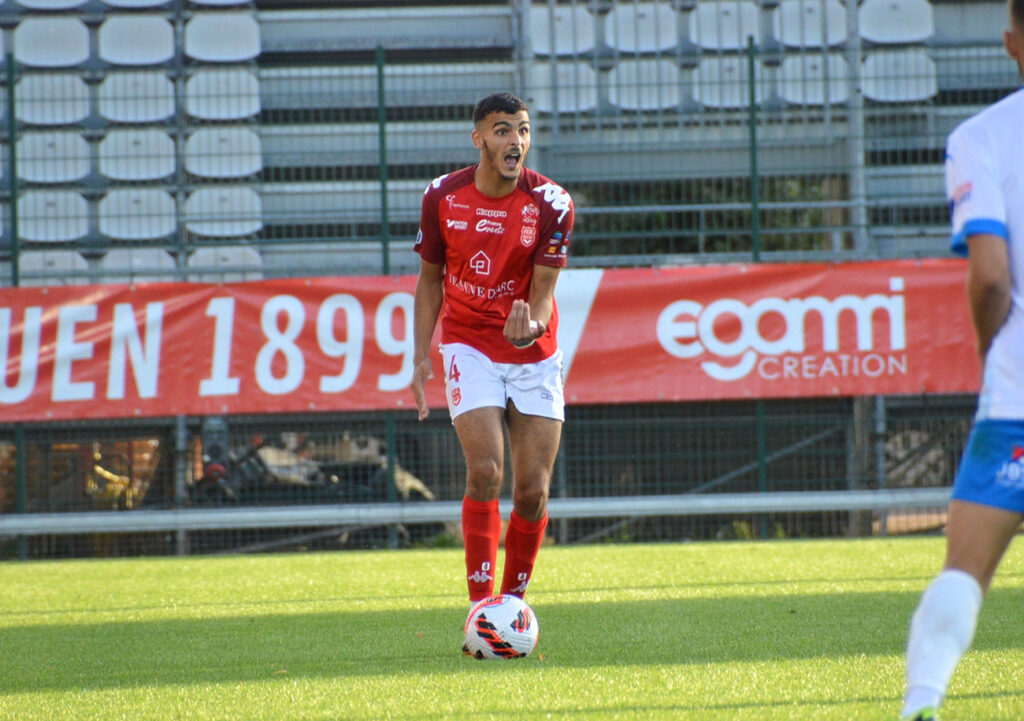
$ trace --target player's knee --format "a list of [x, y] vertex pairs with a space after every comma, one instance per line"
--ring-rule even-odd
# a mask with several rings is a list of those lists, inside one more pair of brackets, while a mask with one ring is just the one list
[[484, 457], [479, 459], [467, 460], [467, 478], [468, 484], [472, 486], [489, 487], [495, 485], [500, 485], [502, 478], [502, 469], [499, 463], [495, 459], [488, 457]]
[[539, 520], [545, 514], [549, 493], [547, 483], [539, 483], [520, 486], [518, 483], [513, 494], [514, 505], [518, 514], [526, 520], [532, 521]]

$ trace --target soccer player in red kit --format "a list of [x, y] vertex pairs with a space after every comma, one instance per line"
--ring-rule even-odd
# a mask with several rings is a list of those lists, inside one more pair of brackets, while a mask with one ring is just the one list
[[506, 535], [501, 592], [524, 596], [546, 528], [550, 479], [559, 444], [564, 412], [561, 353], [557, 346], [557, 310], [553, 295], [560, 269], [565, 267], [575, 214], [570, 197], [561, 187], [523, 165], [530, 147], [530, 122], [526, 104], [514, 95], [503, 93], [483, 98], [474, 109], [472, 141], [481, 154], [478, 163], [435, 179], [426, 189], [415, 248], [421, 257], [414, 307], [414, 370], [411, 386], [421, 421], [429, 414], [424, 387], [433, 374], [429, 345], [440, 314], [441, 320], [441, 351], [448, 406], [468, 467], [462, 514], [468, 591], [471, 604], [494, 594], [496, 556], [501, 528], [498, 503], [504, 468], [503, 426], [507, 426], [513, 475], [513, 506]]

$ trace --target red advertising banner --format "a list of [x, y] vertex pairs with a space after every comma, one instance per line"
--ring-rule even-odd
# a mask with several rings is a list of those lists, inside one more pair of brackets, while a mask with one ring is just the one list
[[[6, 370], [0, 389], [0, 421], [411, 408], [413, 276], [289, 279], [213, 285], [187, 283], [0, 289], [0, 355]], [[965, 262], [953, 259], [862, 263], [701, 266], [665, 269], [563, 271], [556, 293], [560, 314], [559, 341], [565, 357], [567, 401], [577, 404], [875, 394], [966, 392], [976, 391], [979, 371], [964, 294]], [[436, 378], [428, 388], [432, 406], [445, 407], [440, 357], [435, 355]]]

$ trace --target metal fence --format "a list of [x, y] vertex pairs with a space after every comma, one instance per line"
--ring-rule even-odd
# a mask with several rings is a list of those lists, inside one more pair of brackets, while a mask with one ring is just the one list
[[[1005, 10], [1001, 2], [934, 4], [927, 15], [880, 22], [870, 9], [887, 3], [585, 0], [438, 5], [288, 2], [133, 2], [131, 11], [89, 0], [52, 5], [9, 2], [0, 6], [5, 47], [0, 192], [0, 286], [180, 280], [216, 282], [288, 276], [414, 272], [418, 260], [412, 250], [423, 188], [432, 178], [476, 160], [469, 136], [473, 104], [495, 90], [512, 89], [530, 102], [534, 136], [530, 164], [568, 188], [577, 205], [571, 266], [649, 265], [736, 260], [852, 259], [945, 254], [948, 243], [941, 163], [945, 136], [959, 121], [1018, 85], [1017, 72], [997, 44]], [[0, 425], [0, 512], [40, 513], [325, 506], [371, 502], [445, 503], [461, 497], [463, 471], [455, 438], [446, 419], [420, 424], [401, 414], [229, 418], [226, 431], [213, 419], [160, 419], [146, 422]], [[570, 407], [552, 495], [558, 499], [933, 487], [948, 485], [970, 416], [972, 399], [941, 397]], [[457, 542], [450, 523], [329, 523], [285, 527], [197, 530], [171, 524], [152, 532], [9, 534], [0, 539], [3, 557], [197, 552]], [[941, 526], [942, 512], [885, 512], [852, 503], [845, 511], [559, 516], [552, 530], [560, 542], [624, 539], [754, 537], [913, 532]]]

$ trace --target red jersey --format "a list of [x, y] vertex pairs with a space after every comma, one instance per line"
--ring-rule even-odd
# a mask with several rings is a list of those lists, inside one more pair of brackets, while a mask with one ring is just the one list
[[415, 250], [428, 262], [445, 266], [444, 301], [441, 324], [441, 343], [466, 343], [498, 363], [533, 363], [547, 358], [557, 350], [557, 306], [543, 335], [525, 350], [514, 347], [502, 333], [514, 299], [528, 299], [535, 264], [565, 268], [574, 219], [573, 203], [567, 192], [545, 177], [524, 167], [514, 192], [496, 199], [481, 194], [474, 184], [475, 165], [434, 179], [425, 191]]

